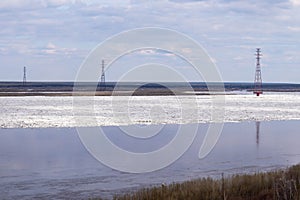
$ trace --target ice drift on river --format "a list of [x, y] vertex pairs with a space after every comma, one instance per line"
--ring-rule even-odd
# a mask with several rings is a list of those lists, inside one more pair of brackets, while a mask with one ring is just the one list
[[[212, 97], [208, 95], [201, 95], [197, 96], [134, 96], [130, 97], [120, 96], [112, 96], [80, 97], [82, 102], [82, 107], [75, 107], [80, 110], [79, 114], [81, 118], [88, 120], [74, 120], [73, 97], [51, 97], [39, 96], [17, 97], [0, 97], [0, 127], [5, 128], [59, 127], [105, 126], [131, 125], [134, 124], [175, 124], [198, 123], [206, 123], [211, 122]], [[300, 93], [266, 93], [259, 97], [249, 94], [225, 95], [225, 109], [224, 122], [254, 121], [285, 120], [300, 120]], [[93, 104], [94, 108], [93, 112], [84, 109], [86, 104]], [[192, 102], [195, 97], [197, 102], [197, 107], [191, 106]], [[183, 109], [186, 115], [181, 115]]]

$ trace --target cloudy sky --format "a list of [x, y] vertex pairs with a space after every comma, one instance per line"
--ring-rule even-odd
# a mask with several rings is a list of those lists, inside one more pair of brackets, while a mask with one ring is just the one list
[[[250, 0], [246, 1], [230, 0], [124, 0], [1, 0], [0, 4], [0, 81], [17, 81], [22, 79], [23, 66], [27, 66], [28, 80], [35, 81], [41, 80], [46, 81], [73, 81], [81, 64], [95, 46], [111, 36], [130, 29], [146, 27], [157, 27], [173, 29], [189, 36], [198, 42], [208, 53], [217, 65], [224, 81], [239, 82], [252, 82], [254, 78], [255, 62], [255, 48], [260, 47], [263, 53], [262, 64], [262, 74], [264, 82], [293, 82], [300, 83], [300, 0]], [[118, 65], [129, 68], [136, 64], [135, 58], [141, 60], [140, 56], [123, 58]], [[178, 59], [169, 63], [185, 74], [188, 69], [185, 63]], [[115, 74], [119, 72], [117, 64], [107, 71], [107, 80], [113, 80], [117, 79]], [[155, 57], [157, 62], [166, 59], [146, 49], [150, 56]], [[190, 78], [194, 81], [194, 77], [190, 74]]]

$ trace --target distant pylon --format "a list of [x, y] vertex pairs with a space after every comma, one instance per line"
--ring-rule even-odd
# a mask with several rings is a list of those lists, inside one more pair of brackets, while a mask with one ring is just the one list
[[260, 58], [262, 55], [260, 51], [260, 48], [257, 48], [256, 51], [256, 68], [255, 74], [254, 87], [253, 93], [257, 95], [255, 96], [258, 96], [263, 93], [262, 88], [262, 80], [261, 73]]
[[101, 90], [105, 90], [106, 85], [105, 82], [105, 73], [104, 69], [105, 65], [104, 60], [102, 60], [102, 68], [101, 79], [100, 86]]
[[24, 65], [23, 72], [23, 84], [25, 87], [26, 83], [26, 67]]

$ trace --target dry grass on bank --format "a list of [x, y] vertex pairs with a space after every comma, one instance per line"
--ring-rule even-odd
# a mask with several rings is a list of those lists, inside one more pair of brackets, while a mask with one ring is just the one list
[[139, 200], [178, 199], [182, 200], [191, 199], [204, 199], [211, 200], [215, 199], [246, 200], [276, 199], [281, 200], [300, 199], [300, 165], [296, 165], [286, 170], [280, 170], [272, 172], [263, 173], [259, 173], [251, 175], [236, 175], [229, 177], [216, 180], [209, 178], [204, 178], [188, 181], [181, 183], [175, 183], [165, 186], [142, 189], [132, 194], [127, 194], [113, 197], [117, 200]]

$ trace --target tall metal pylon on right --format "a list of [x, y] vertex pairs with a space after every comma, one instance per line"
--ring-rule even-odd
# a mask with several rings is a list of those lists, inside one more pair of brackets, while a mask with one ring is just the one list
[[255, 96], [258, 96], [263, 93], [262, 88], [262, 80], [261, 73], [260, 58], [262, 55], [259, 47], [258, 49], [257, 47], [256, 52], [256, 69], [255, 73], [254, 88], [253, 93], [257, 95]]

